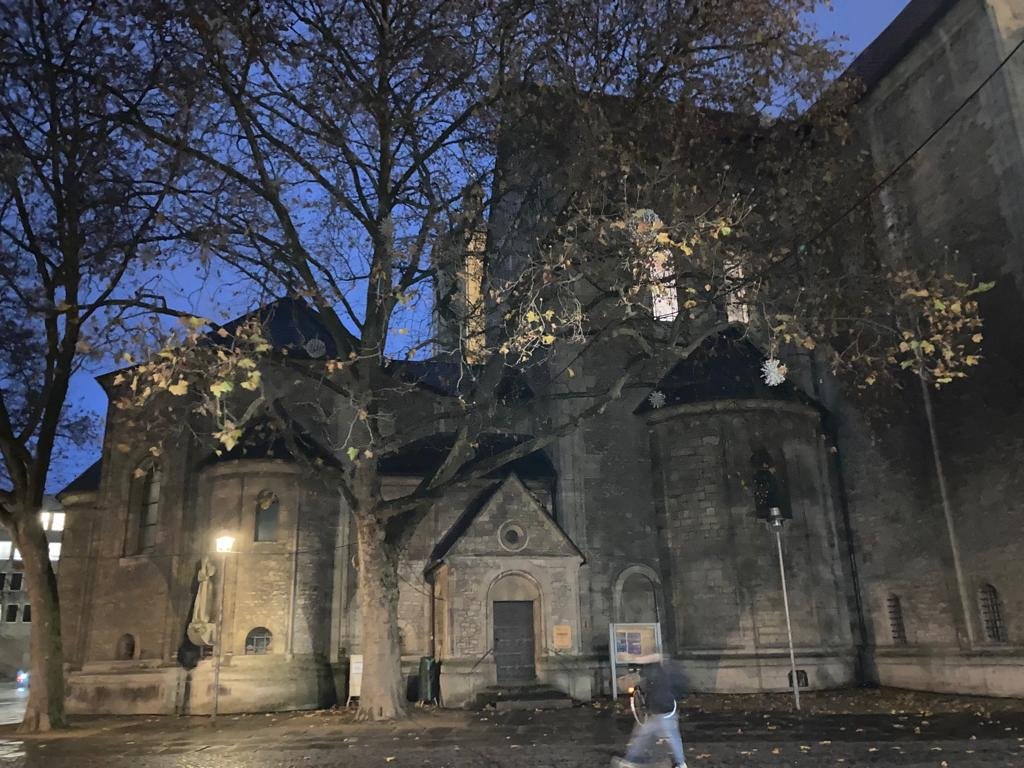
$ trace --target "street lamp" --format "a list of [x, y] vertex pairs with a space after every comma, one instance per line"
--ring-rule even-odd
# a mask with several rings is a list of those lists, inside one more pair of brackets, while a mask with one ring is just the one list
[[785, 517], [778, 506], [769, 507], [767, 521], [770, 529], [774, 530], [776, 539], [780, 574], [787, 630], [788, 643], [791, 666], [791, 681], [793, 689], [796, 710], [800, 711], [799, 684], [796, 667], [786, 579], [784, 569], [783, 551], [781, 541], [781, 531], [785, 521]]
[[219, 678], [223, 647], [222, 635], [223, 627], [223, 619], [226, 585], [226, 571], [227, 555], [233, 551], [235, 537], [225, 531], [215, 539], [215, 548], [217, 553], [221, 555], [220, 570], [220, 588], [219, 605], [215, 638], [216, 646], [216, 654], [214, 660], [213, 701], [212, 705], [211, 724], [215, 723], [218, 710], [219, 698]]

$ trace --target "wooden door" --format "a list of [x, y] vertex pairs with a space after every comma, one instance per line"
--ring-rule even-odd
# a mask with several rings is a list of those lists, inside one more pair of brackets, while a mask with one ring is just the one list
[[497, 682], [501, 685], [527, 683], [536, 679], [535, 660], [534, 629], [534, 601], [495, 601], [493, 605], [493, 641], [494, 654], [497, 667]]

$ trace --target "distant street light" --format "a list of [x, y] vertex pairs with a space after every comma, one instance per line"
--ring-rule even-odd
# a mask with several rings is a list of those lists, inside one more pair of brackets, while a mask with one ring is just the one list
[[787, 587], [784, 566], [783, 551], [781, 541], [781, 531], [784, 524], [785, 518], [780, 508], [773, 505], [769, 510], [768, 521], [769, 528], [774, 530], [777, 546], [779, 566], [787, 630], [788, 643], [791, 666], [791, 681], [794, 695], [796, 711], [800, 711], [799, 683], [796, 666]]
[[216, 654], [214, 660], [213, 700], [212, 707], [211, 724], [215, 723], [218, 711], [219, 697], [219, 678], [223, 647], [222, 633], [223, 629], [223, 619], [226, 585], [226, 571], [227, 555], [233, 552], [235, 537], [226, 532], [215, 538], [215, 550], [221, 555], [220, 572], [220, 592], [215, 639], [216, 647]]

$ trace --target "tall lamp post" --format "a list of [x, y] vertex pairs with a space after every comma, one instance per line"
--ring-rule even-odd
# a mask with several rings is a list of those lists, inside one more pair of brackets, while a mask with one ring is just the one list
[[786, 622], [789, 652], [791, 665], [791, 681], [794, 695], [796, 711], [800, 711], [799, 684], [796, 666], [786, 578], [784, 568], [783, 548], [781, 542], [781, 531], [785, 521], [785, 517], [778, 506], [771, 506], [769, 510], [767, 521], [770, 529], [774, 531], [777, 545], [778, 559]]
[[216, 552], [220, 555], [220, 591], [215, 640], [216, 644], [216, 653], [214, 659], [213, 699], [212, 705], [211, 724], [215, 723], [218, 711], [219, 697], [219, 681], [221, 661], [223, 653], [223, 642], [222, 638], [224, 609], [226, 586], [226, 571], [227, 557], [233, 550], [235, 538], [228, 533], [223, 533], [215, 539]]

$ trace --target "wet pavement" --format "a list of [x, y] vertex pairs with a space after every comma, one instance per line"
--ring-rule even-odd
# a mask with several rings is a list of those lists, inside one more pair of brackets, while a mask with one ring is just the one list
[[[19, 739], [10, 727], [0, 727], [0, 767], [53, 768], [120, 766], [143, 768], [286, 768], [332, 766], [422, 766], [432, 768], [466, 768], [470, 766], [577, 768], [608, 765], [612, 756], [622, 752], [633, 722], [627, 710], [601, 704], [544, 712], [476, 713], [416, 709], [409, 720], [398, 724], [360, 724], [346, 711], [221, 717], [214, 727], [202, 718], [79, 718], [71, 731], [51, 738]], [[807, 697], [807, 713], [791, 713], [784, 698], [693, 697], [682, 709], [682, 725], [690, 768], [782, 766], [896, 766], [940, 768], [1024, 767], [1024, 702], [894, 694], [878, 693], [868, 703], [833, 693], [831, 699]], [[668, 766], [667, 757], [654, 765]]]

